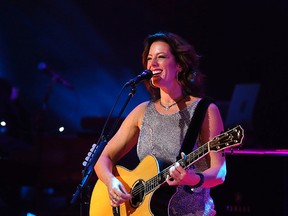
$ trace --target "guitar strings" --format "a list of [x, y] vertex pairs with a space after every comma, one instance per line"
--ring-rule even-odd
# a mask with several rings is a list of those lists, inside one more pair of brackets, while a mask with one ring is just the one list
[[[187, 155], [187, 160], [190, 165], [184, 168], [186, 168], [190, 166], [194, 162], [195, 162], [212, 150], [210, 150], [209, 144], [212, 144], [212, 147], [216, 147], [217, 151], [219, 151], [219, 146], [215, 145], [218, 144], [218, 145], [225, 142], [222, 141], [225, 140], [226, 145], [229, 143], [234, 141], [236, 144], [237, 139], [233, 141], [233, 135], [229, 136], [229, 131], [219, 135], [210, 141], [197, 148], [196, 150], [191, 153]], [[148, 180], [143, 184], [135, 186], [136, 187], [132, 189], [132, 195], [137, 195], [143, 191], [146, 193], [148, 192], [149, 193], [155, 188], [159, 185], [161, 185], [157, 179], [159, 180], [159, 176], [161, 181], [163, 179], [169, 174], [169, 170], [172, 165], [171, 165], [155, 176]], [[181, 164], [183, 162], [183, 158], [178, 161]], [[145, 190], [145, 189], [149, 188], [149, 191]], [[237, 136], [238, 140], [240, 135]], [[216, 144], [214, 143], [212, 142], [216, 142]], [[148, 187], [144, 186], [148, 185]], [[233, 129], [229, 130], [232, 131], [232, 130]], [[161, 182], [164, 183], [164, 182], [165, 181]]]
[[[163, 171], [145, 182], [145, 185], [141, 184], [141, 185], [134, 186], [136, 187], [132, 189], [132, 196], [135, 196], [143, 192], [143, 190], [146, 194], [147, 192], [149, 193], [155, 188], [159, 185], [160, 186], [164, 181], [160, 184], [159, 184], [157, 180], [159, 176], [161, 181], [161, 179], [162, 179], [169, 174], [169, 170], [172, 165], [163, 170]], [[192, 153], [187, 155], [187, 160], [191, 163], [200, 158], [200, 153], [201, 155], [202, 156], [208, 152], [207, 144], [210, 142], [207, 142], [206, 145], [203, 145], [198, 148], [193, 152]], [[148, 191], [144, 191], [146, 190], [144, 189], [149, 187], [150, 188]], [[179, 160], [180, 164], [182, 160], [183, 163], [183, 158]], [[207, 150], [206, 152], [204, 151]], [[149, 185], [146, 187], [145, 186]]]
[[[160, 180], [164, 178], [169, 174], [169, 170], [172, 165], [166, 168], [160, 173], [152, 178], [146, 181], [146, 186], [148, 185], [148, 187], [146, 187], [143, 184], [135, 186], [134, 190], [132, 190], [133, 195], [137, 195], [141, 193], [142, 193], [142, 191], [150, 193], [148, 192], [150, 192], [159, 185], [162, 185], [160, 184], [159, 184], [157, 178], [158, 180], [160, 176]], [[196, 156], [200, 154], [194, 155], [196, 154], [191, 154], [186, 156], [190, 164], [192, 162], [190, 161], [196, 160], [197, 157]], [[149, 191], [145, 191], [145, 188], [147, 188], [150, 187]], [[182, 160], [183, 162], [183, 159], [180, 159], [180, 164]], [[200, 150], [196, 149], [196, 153], [198, 151]], [[199, 149], [200, 149], [203, 147], [201, 146]], [[151, 190], [150, 186], [151, 187], [153, 188]], [[164, 182], [165, 181], [161, 182], [164, 183]], [[192, 159], [194, 160], [191, 160]]]
[[[159, 185], [160, 186], [164, 181], [160, 184], [158, 182], [159, 176], [161, 181], [164, 177], [168, 175], [168, 171], [171, 166], [169, 166], [160, 173], [158, 174], [152, 178], [146, 181], [146, 183], [144, 186], [143, 184], [135, 186], [136, 187], [132, 189], [132, 195], [136, 195], [135, 196], [139, 194], [143, 191], [146, 193], [150, 193], [155, 188]], [[144, 190], [148, 188], [149, 188], [149, 190], [147, 191]], [[148, 187], [147, 186], [148, 184]]]

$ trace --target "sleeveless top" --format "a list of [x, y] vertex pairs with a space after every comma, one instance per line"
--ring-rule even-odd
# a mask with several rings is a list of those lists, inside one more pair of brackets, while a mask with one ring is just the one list
[[[169, 165], [173, 164], [175, 162], [178, 155], [188, 127], [197, 105], [200, 100], [197, 100], [187, 107], [174, 114], [162, 114], [157, 111], [153, 102], [151, 100], [148, 104], [144, 115], [137, 145], [137, 154], [140, 160], [143, 160], [146, 155], [154, 155], [156, 159]], [[177, 187], [177, 191], [170, 200], [168, 209], [163, 209], [159, 215], [184, 216], [208, 216], [215, 215], [214, 205], [213, 200], [210, 195], [210, 188], [197, 188], [192, 192], [189, 187], [188, 191], [186, 186], [180, 185], [175, 187]], [[189, 169], [194, 169], [199, 172], [206, 170], [209, 166], [207, 159], [207, 155], [193, 164]], [[198, 139], [193, 149], [195, 149], [200, 145]], [[185, 154], [189, 154], [191, 152], [185, 152]]]

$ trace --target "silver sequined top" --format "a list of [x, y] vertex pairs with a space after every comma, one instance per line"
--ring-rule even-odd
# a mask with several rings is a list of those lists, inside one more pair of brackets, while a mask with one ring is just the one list
[[[146, 156], [150, 154], [154, 155], [158, 159], [170, 165], [176, 162], [176, 158], [178, 155], [187, 130], [192, 117], [199, 100], [197, 100], [190, 105], [177, 113], [168, 115], [159, 113], [155, 108], [154, 102], [149, 102], [143, 119], [137, 146], [137, 153], [140, 160], [141, 160]], [[199, 188], [193, 192], [184, 190], [184, 186], [177, 186], [177, 192], [172, 196], [174, 197], [170, 200], [169, 211], [169, 215], [194, 216], [206, 216], [215, 215], [213, 199], [210, 196], [210, 189], [204, 188]], [[208, 164], [205, 157], [196, 162], [189, 168], [194, 168], [198, 171], [202, 171], [208, 168]], [[199, 146], [198, 141], [193, 149], [195, 149]], [[185, 154], [191, 153], [189, 152]]]

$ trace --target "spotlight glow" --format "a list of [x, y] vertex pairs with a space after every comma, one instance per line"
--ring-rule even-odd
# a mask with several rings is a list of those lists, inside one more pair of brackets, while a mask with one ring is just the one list
[[59, 132], [63, 132], [64, 131], [64, 127], [63, 126], [59, 128]]

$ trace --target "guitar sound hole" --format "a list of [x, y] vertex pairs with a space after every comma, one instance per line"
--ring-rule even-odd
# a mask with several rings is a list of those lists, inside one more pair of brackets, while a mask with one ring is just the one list
[[137, 180], [133, 186], [132, 191], [131, 195], [132, 193], [132, 200], [131, 198], [130, 203], [133, 208], [137, 208], [142, 202], [144, 197], [145, 187], [144, 189], [145, 184], [144, 186], [144, 181], [142, 180], [138, 180], [138, 182]]

